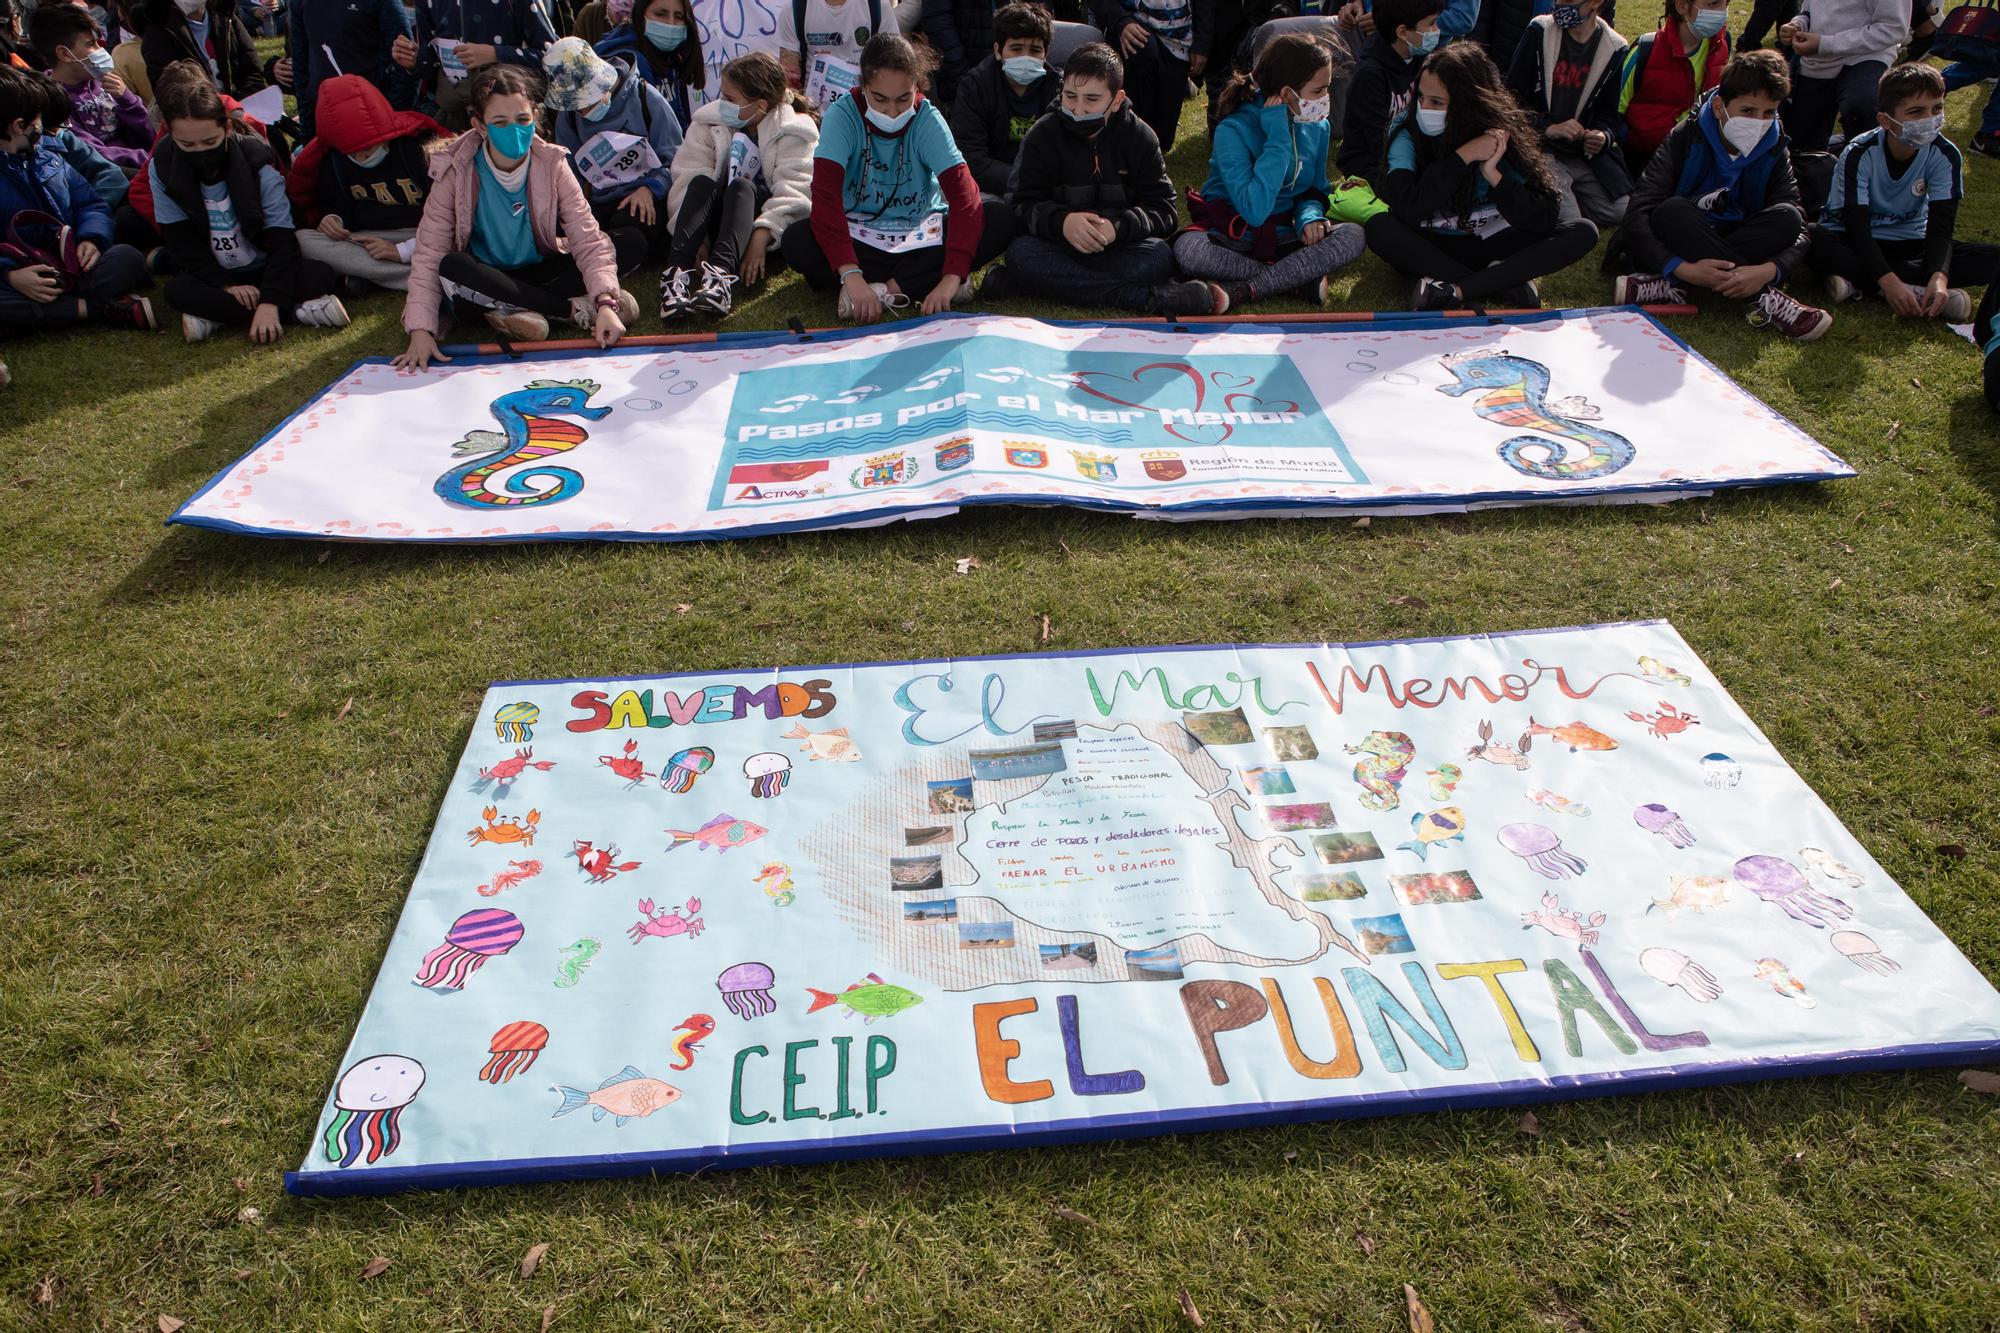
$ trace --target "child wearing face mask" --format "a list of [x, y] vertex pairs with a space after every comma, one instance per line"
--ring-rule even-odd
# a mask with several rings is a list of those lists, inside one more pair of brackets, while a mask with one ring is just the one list
[[1882, 77], [1878, 97], [1878, 125], [1849, 141], [1838, 159], [1826, 207], [1812, 234], [1811, 261], [1835, 304], [1878, 293], [1896, 315], [1965, 324], [1972, 312], [1972, 300], [1965, 288], [1988, 285], [2000, 269], [2000, 246], [1954, 240], [1953, 232], [1964, 189], [1964, 163], [1958, 148], [1943, 135], [1945, 88], [1940, 72], [1925, 64], [1902, 64]]
[[1613, 299], [1619, 304], [1686, 304], [1692, 287], [1751, 304], [1749, 320], [1801, 343], [1819, 338], [1833, 322], [1831, 314], [1790, 297], [1779, 288], [1806, 255], [1807, 235], [1800, 194], [1778, 112], [1791, 87], [1787, 67], [1778, 53], [1760, 50], [1741, 53], [1725, 65], [1716, 89], [1660, 146], [1635, 190], [1621, 236], [1625, 252], [1643, 269], [1618, 278]]
[[1556, 4], [1550, 14], [1532, 19], [1514, 55], [1506, 80], [1543, 140], [1549, 164], [1561, 192], [1561, 215], [1566, 219], [1585, 217], [1602, 227], [1616, 225], [1623, 217], [1632, 186], [1618, 138], [1622, 125], [1617, 108], [1627, 43], [1600, 15], [1598, 0]]
[[747, 287], [760, 283], [787, 228], [808, 217], [820, 113], [802, 95], [787, 87], [781, 66], [767, 53], [752, 53], [730, 61], [720, 73], [720, 98], [699, 108], [673, 160], [668, 208], [673, 220], [672, 242], [661, 282], [660, 312], [663, 322], [691, 315], [726, 316], [732, 308], [732, 288], [739, 280]]
[[222, 326], [247, 327], [251, 342], [265, 344], [281, 338], [283, 321], [322, 327], [345, 327], [350, 318], [334, 292], [338, 279], [325, 264], [301, 256], [284, 180], [271, 149], [254, 135], [238, 132], [213, 85], [188, 81], [161, 87], [160, 101], [167, 130], [147, 168], [154, 218], [173, 257], [176, 273], [166, 284], [166, 296], [182, 314], [183, 334], [189, 343], [204, 341]]
[[1251, 72], [1237, 74], [1218, 100], [1210, 169], [1196, 205], [1191, 202], [1193, 225], [1176, 239], [1173, 252], [1183, 273], [1220, 283], [1228, 309], [1241, 309], [1252, 301], [1301, 290], [1323, 305], [1328, 295], [1328, 275], [1359, 258], [1367, 247], [1362, 229], [1354, 223], [1335, 223], [1327, 217], [1331, 52], [1309, 37], [1289, 33], [1265, 44]]
[[[0, 66], [0, 235], [17, 234], [20, 241], [40, 253], [0, 253], [0, 325], [16, 328], [56, 328], [91, 322], [147, 329], [158, 327], [150, 302], [135, 291], [148, 283], [143, 255], [130, 246], [114, 244], [112, 213], [90, 184], [42, 136], [46, 96], [61, 93], [41, 77], [10, 66]], [[23, 212], [45, 213], [55, 219], [55, 226], [18, 217]], [[68, 229], [68, 244], [57, 231]]]
[[1624, 149], [1627, 167], [1636, 180], [1669, 132], [1704, 95], [1716, 86], [1731, 55], [1727, 26], [1729, 0], [1668, 0], [1660, 28], [1639, 38], [1625, 59], [1617, 108], [1625, 123]]
[[599, 227], [563, 149], [535, 135], [541, 87], [533, 74], [519, 66], [495, 64], [483, 68], [468, 80], [467, 107], [477, 123], [432, 156], [432, 184], [418, 228], [402, 322], [410, 340], [394, 364], [414, 371], [443, 359], [435, 339], [450, 296], [450, 311], [478, 309], [493, 329], [512, 341], [544, 341], [553, 319], [565, 319], [606, 347], [618, 342], [638, 316], [637, 301], [619, 286], [619, 276], [644, 261], [644, 240], [629, 228], [608, 234]]
[[396, 111], [371, 81], [359, 75], [340, 75], [320, 83], [316, 135], [297, 155], [286, 185], [296, 218], [305, 225], [297, 232], [301, 253], [355, 282], [396, 290], [406, 290], [415, 234], [430, 184], [427, 145], [447, 132], [429, 117], [413, 111]]
[[1059, 74], [1046, 63], [1053, 27], [1049, 12], [1037, 4], [1012, 3], [991, 14], [992, 53], [972, 66], [960, 79], [948, 120], [954, 139], [984, 194], [1005, 197], [1021, 140], [1060, 93]]
[[861, 52], [859, 85], [826, 109], [815, 157], [810, 216], [788, 228], [782, 240], [786, 259], [816, 291], [839, 287], [838, 317], [870, 323], [886, 309], [902, 309], [919, 302], [925, 315], [970, 302], [969, 273], [999, 255], [1012, 235], [1012, 217], [1004, 202], [983, 199], [939, 112], [922, 91], [934, 58], [898, 35], [873, 37]]
[[1347, 92], [1343, 137], [1335, 164], [1342, 176], [1372, 180], [1380, 173], [1387, 128], [1407, 110], [1423, 60], [1437, 47], [1441, 37], [1438, 21], [1445, 0], [1377, 0], [1371, 15], [1376, 38], [1365, 46]]
[[1515, 308], [1540, 307], [1536, 279], [1574, 264], [1594, 247], [1599, 231], [1588, 219], [1562, 217], [1559, 188], [1531, 123], [1500, 80], [1497, 68], [1479, 44], [1460, 41], [1426, 58], [1411, 113], [1391, 128], [1378, 195], [1390, 208], [1367, 222], [1368, 245], [1400, 272], [1417, 279], [1411, 302], [1415, 310], [1447, 310], [1489, 304]]
[[551, 44], [542, 61], [547, 82], [546, 105], [555, 113], [551, 127], [553, 140], [571, 154], [571, 162], [600, 225], [609, 231], [631, 230], [650, 253], [664, 250], [667, 216], [664, 204], [670, 184], [670, 165], [683, 139], [681, 124], [658, 90], [638, 76], [623, 57], [606, 61], [579, 38], [568, 37]]
[[28, 21], [31, 43], [47, 64], [50, 75], [70, 97], [72, 131], [130, 174], [142, 168], [155, 136], [144, 104], [113, 71], [110, 53], [99, 40], [95, 25], [86, 11], [71, 4], [52, 4], [35, 10]]
[[593, 45], [600, 56], [623, 59], [665, 98], [682, 127], [691, 123], [690, 90], [706, 89], [706, 68], [697, 29], [690, 8], [690, 0], [649, 0], [629, 7], [629, 17]]
[[1074, 51], [1066, 61], [1059, 104], [1029, 130], [1020, 150], [1012, 200], [1020, 232], [1006, 251], [1007, 262], [989, 270], [981, 287], [981, 297], [991, 300], [1019, 292], [1073, 304], [1107, 305], [1176, 317], [1224, 313], [1229, 301], [1220, 283], [1177, 280], [1170, 238], [1176, 227], [1175, 191], [1156, 138], [1123, 95], [1123, 64], [1108, 45], [1093, 42]]
[[239, 0], [145, 0], [141, 50], [148, 77], [157, 87], [165, 67], [178, 60], [197, 60], [208, 72], [218, 90], [240, 101], [268, 85], [253, 40], [239, 10]]

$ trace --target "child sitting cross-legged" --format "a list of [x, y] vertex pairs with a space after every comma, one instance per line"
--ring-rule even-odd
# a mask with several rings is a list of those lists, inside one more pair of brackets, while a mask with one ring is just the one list
[[979, 294], [989, 300], [1020, 292], [1070, 303], [1100, 304], [1167, 315], [1207, 315], [1228, 309], [1221, 287], [1200, 281], [1174, 281], [1174, 254], [1166, 239], [1177, 225], [1173, 190], [1155, 134], [1134, 112], [1123, 92], [1123, 62], [1108, 45], [1093, 42], [1074, 51], [1065, 66], [1057, 108], [1037, 120], [1020, 145], [1012, 202], [1021, 234], [1008, 245], [1006, 263], [989, 270]]
[[1716, 91], [1666, 137], [1635, 190], [1622, 233], [1625, 250], [1646, 270], [1619, 277], [1614, 291], [1617, 303], [1684, 304], [1690, 285], [1753, 304], [1749, 319], [1801, 342], [1816, 339], [1832, 325], [1831, 315], [1784, 294], [1779, 287], [1805, 255], [1807, 240], [1800, 193], [1777, 111], [1790, 89], [1786, 64], [1776, 52], [1757, 50], [1734, 56], [1724, 68]]
[[286, 185], [297, 218], [308, 225], [297, 232], [302, 253], [356, 282], [405, 291], [416, 229], [430, 185], [428, 144], [446, 133], [441, 125], [419, 112], [394, 110], [381, 90], [361, 75], [340, 75], [319, 82], [315, 137], [297, 154]]
[[1964, 188], [1964, 162], [1958, 149], [1943, 133], [1945, 89], [1941, 73], [1925, 64], [1902, 64], [1884, 74], [1879, 88], [1877, 125], [1849, 141], [1838, 160], [1824, 214], [1812, 231], [1811, 261], [1835, 304], [1877, 293], [1897, 315], [1966, 323], [1974, 306], [1966, 287], [1988, 285], [2000, 270], [2000, 247], [1953, 239]]

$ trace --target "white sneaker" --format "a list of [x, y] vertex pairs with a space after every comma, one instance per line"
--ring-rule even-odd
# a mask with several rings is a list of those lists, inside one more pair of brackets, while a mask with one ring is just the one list
[[[871, 288], [885, 313], [901, 309], [910, 303], [907, 294], [899, 292], [891, 293], [884, 283], [871, 283]], [[854, 320], [856, 316], [849, 301], [847, 289], [843, 283], [837, 304], [836, 313], [837, 317], [844, 320]]]
[[705, 263], [701, 267], [700, 286], [689, 299], [687, 307], [690, 313], [713, 315], [719, 317], [727, 316], [732, 310], [731, 288], [738, 280], [737, 275], [713, 264]]
[[302, 303], [295, 307], [293, 314], [296, 323], [303, 326], [338, 328], [347, 326], [352, 320], [338, 296], [327, 295]]
[[1973, 303], [1969, 292], [1963, 289], [1952, 288], [1947, 290], [1940, 316], [1946, 323], [1963, 324], [1970, 322], [1973, 311]]
[[182, 314], [182, 328], [185, 341], [191, 344], [205, 341], [215, 333], [219, 326], [218, 322], [206, 319], [190, 314]]
[[660, 299], [660, 315], [663, 322], [682, 317], [688, 314], [693, 295], [691, 288], [691, 273], [684, 269], [671, 269], [662, 275]]
[[511, 342], [544, 342], [549, 336], [549, 321], [537, 312], [521, 309], [493, 310], [486, 311], [485, 318], [490, 327]]
[[[590, 296], [572, 297], [570, 310], [572, 323], [579, 329], [587, 333], [594, 331], [597, 306], [595, 298]], [[636, 322], [639, 316], [638, 299], [620, 287], [617, 292], [616, 310], [623, 325], [629, 330]]]
[[1831, 303], [1836, 305], [1860, 299], [1861, 293], [1856, 285], [1844, 277], [1837, 275], [1827, 275], [1824, 280], [1824, 289], [1827, 297]]

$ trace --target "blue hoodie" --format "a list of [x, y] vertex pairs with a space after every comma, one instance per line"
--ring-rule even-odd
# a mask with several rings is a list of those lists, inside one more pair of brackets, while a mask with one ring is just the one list
[[689, 94], [676, 61], [668, 59], [635, 31], [633, 23], [627, 22], [612, 29], [595, 48], [598, 55], [608, 58], [616, 56], [625, 58], [639, 76], [658, 90], [672, 107], [683, 128], [691, 121], [693, 108], [689, 104]]
[[129, 180], [121, 169], [68, 127], [63, 127], [46, 138], [73, 169], [87, 181], [107, 207], [114, 209], [126, 200], [129, 190]]
[[[82, 175], [69, 165], [46, 138], [30, 154], [0, 153], [0, 232], [4, 230], [17, 214], [27, 209], [48, 213], [74, 228], [78, 239], [94, 242], [102, 251], [113, 244], [113, 220], [111, 210]], [[30, 227], [22, 232], [22, 239], [33, 245], [50, 246], [55, 239], [42, 228]], [[0, 259], [0, 268], [15, 267], [11, 260]]]
[[1210, 173], [1202, 189], [1203, 198], [1211, 203], [1225, 201], [1253, 230], [1269, 222], [1276, 224], [1279, 238], [1291, 238], [1300, 227], [1326, 216], [1330, 130], [1327, 122], [1294, 122], [1285, 104], [1267, 106], [1252, 100], [1240, 106], [1214, 128]]
[[[643, 182], [659, 201], [667, 197], [671, 183], [670, 166], [683, 137], [681, 125], [661, 93], [636, 74], [623, 58], [609, 61], [619, 74], [607, 112], [598, 120], [585, 119], [577, 110], [555, 112], [553, 140], [571, 153], [571, 165], [593, 203], [605, 197], [615, 201], [628, 195], [636, 184]], [[638, 177], [601, 189], [591, 183], [578, 154], [598, 136], [609, 133], [629, 134], [649, 142], [659, 164]]]

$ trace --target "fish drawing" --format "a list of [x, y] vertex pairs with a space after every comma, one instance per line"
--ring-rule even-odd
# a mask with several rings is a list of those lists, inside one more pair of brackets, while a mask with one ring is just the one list
[[680, 1099], [682, 1091], [666, 1082], [646, 1076], [635, 1067], [629, 1065], [603, 1082], [593, 1093], [554, 1083], [550, 1089], [562, 1095], [562, 1105], [550, 1118], [558, 1118], [588, 1105], [592, 1107], [592, 1121], [600, 1121], [608, 1114], [614, 1116], [616, 1126], [622, 1126], [631, 1119], [645, 1117]]
[[720, 853], [745, 845], [764, 836], [768, 830], [755, 823], [738, 819], [724, 812], [693, 831], [666, 829], [673, 839], [667, 851], [672, 851], [683, 845], [693, 843], [699, 851], [712, 848]]
[[1617, 742], [1607, 735], [1581, 722], [1571, 722], [1555, 727], [1537, 724], [1531, 716], [1528, 722], [1527, 734], [1531, 736], [1552, 736], [1558, 743], [1568, 746], [1572, 752], [1583, 751], [1606, 751], [1618, 749]]
[[862, 755], [844, 727], [817, 733], [810, 731], [802, 723], [781, 734], [783, 738], [805, 741], [800, 750], [809, 752], [810, 758], [815, 761], [853, 762], [861, 759]]
[[900, 1012], [922, 1002], [922, 997], [907, 989], [884, 981], [877, 974], [869, 973], [864, 983], [854, 983], [839, 995], [807, 986], [808, 993], [814, 998], [806, 1013], [813, 1013], [837, 1003], [846, 1006], [851, 1012], [864, 1015], [868, 1022]]

